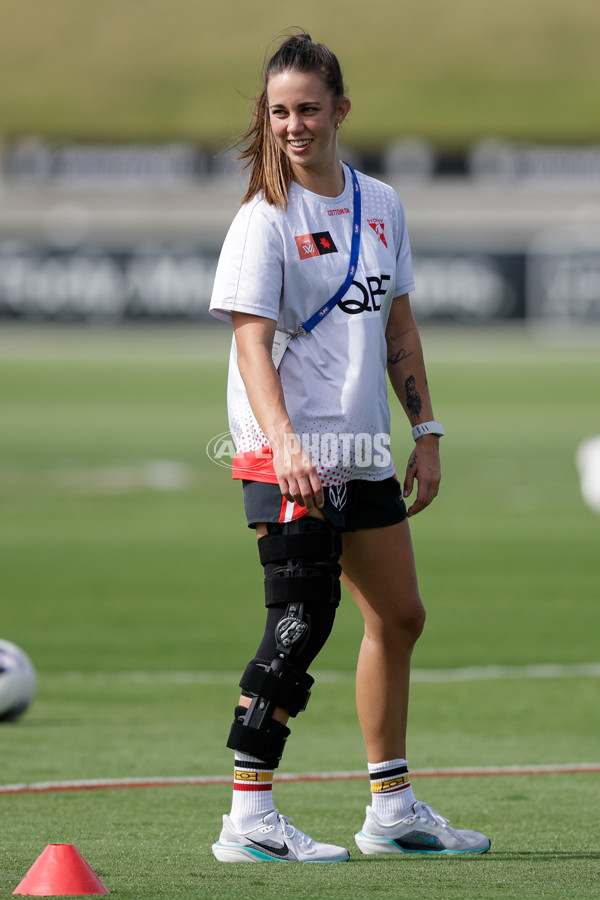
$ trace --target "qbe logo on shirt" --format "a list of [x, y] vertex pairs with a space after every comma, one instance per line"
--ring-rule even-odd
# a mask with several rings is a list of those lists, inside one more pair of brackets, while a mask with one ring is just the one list
[[[394, 274], [392, 270], [373, 271], [363, 274], [353, 280], [348, 290], [333, 312], [336, 321], [341, 322], [349, 316], [353, 317], [362, 314], [379, 314], [382, 306], [391, 302], [394, 285]], [[337, 283], [334, 279], [330, 279], [330, 292]]]
[[301, 260], [337, 252], [338, 251], [329, 231], [314, 233], [295, 236], [295, 240]]

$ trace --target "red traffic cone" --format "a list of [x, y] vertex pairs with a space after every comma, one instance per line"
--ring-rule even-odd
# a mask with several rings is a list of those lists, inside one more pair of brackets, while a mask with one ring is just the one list
[[109, 894], [108, 890], [73, 844], [49, 844], [37, 859], [12, 894], [47, 897], [52, 896], [74, 896], [88, 894]]

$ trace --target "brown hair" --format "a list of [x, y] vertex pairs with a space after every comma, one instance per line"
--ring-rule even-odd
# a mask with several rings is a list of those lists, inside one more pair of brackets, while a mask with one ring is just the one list
[[275, 143], [270, 124], [267, 94], [268, 81], [271, 76], [289, 71], [319, 74], [336, 101], [340, 100], [345, 94], [342, 72], [336, 56], [325, 45], [313, 42], [309, 34], [297, 34], [287, 38], [265, 66], [263, 87], [256, 97], [250, 127], [236, 142], [234, 147], [250, 141], [249, 145], [240, 153], [238, 158], [246, 161], [244, 168], [250, 168], [248, 188], [242, 202], [248, 202], [261, 191], [269, 204], [286, 208], [289, 186], [292, 180], [292, 169], [288, 159]]

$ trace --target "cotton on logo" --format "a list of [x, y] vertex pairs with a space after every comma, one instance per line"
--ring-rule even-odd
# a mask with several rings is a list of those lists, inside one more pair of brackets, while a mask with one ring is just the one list
[[368, 219], [368, 223], [378, 236], [380, 240], [384, 245], [387, 249], [387, 242], [384, 233], [385, 224], [383, 220], [374, 218]]

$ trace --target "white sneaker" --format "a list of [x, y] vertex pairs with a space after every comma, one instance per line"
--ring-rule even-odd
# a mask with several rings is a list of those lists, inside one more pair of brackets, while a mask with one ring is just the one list
[[223, 827], [218, 841], [211, 848], [217, 860], [224, 862], [251, 862], [276, 861], [319, 862], [323, 863], [349, 860], [349, 853], [347, 849], [333, 845], [315, 842], [312, 838], [295, 828], [288, 819], [275, 810], [264, 817], [262, 825], [245, 833], [236, 832], [228, 815], [223, 815]]
[[366, 807], [366, 819], [362, 830], [355, 836], [356, 844], [364, 855], [416, 853], [442, 854], [485, 853], [490, 849], [491, 843], [488, 837], [477, 832], [452, 828], [446, 819], [435, 810], [423, 803], [417, 801], [412, 808], [412, 812], [397, 822], [390, 825], [383, 824], [375, 815], [371, 807]]

